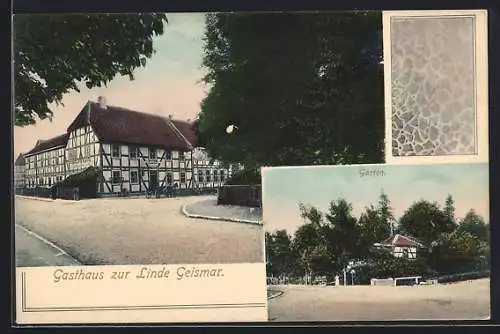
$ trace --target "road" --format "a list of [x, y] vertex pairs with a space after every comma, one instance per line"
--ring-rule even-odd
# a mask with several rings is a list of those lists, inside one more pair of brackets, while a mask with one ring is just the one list
[[484, 320], [489, 318], [490, 310], [489, 279], [446, 285], [410, 287], [372, 287], [368, 286], [350, 287], [283, 286], [275, 289], [285, 293], [269, 300], [269, 317], [271, 321], [387, 321], [410, 320]]
[[211, 263], [253, 263], [262, 262], [264, 255], [262, 226], [204, 219], [187, 218], [181, 211], [183, 205], [214, 198], [212, 196], [190, 196], [192, 197], [151, 199], [143, 198], [107, 198], [84, 200], [76, 202], [58, 201], [49, 202], [20, 198], [16, 198], [15, 205], [16, 223], [53, 242], [85, 265], [117, 265]]
[[19, 267], [55, 266], [62, 266], [79, 265], [78, 262], [53, 245], [52, 245], [39, 236], [30, 231], [23, 228], [16, 224], [15, 229], [16, 261], [16, 266]]

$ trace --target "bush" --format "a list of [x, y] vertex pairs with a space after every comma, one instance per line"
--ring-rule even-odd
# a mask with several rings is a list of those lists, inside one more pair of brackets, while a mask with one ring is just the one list
[[484, 278], [486, 278], [490, 276], [490, 270], [485, 270], [483, 271], [470, 272], [464, 273], [460, 273], [442, 276], [435, 278], [436, 279], [437, 279], [439, 283], [450, 283], [463, 281]]
[[260, 169], [256, 168], [258, 169], [244, 169], [240, 171], [239, 171], [230, 177], [225, 183], [225, 185], [260, 185], [261, 183], [261, 178]]
[[219, 187], [217, 203], [219, 205], [235, 205], [251, 207], [261, 207], [261, 186], [259, 185], [226, 186]]

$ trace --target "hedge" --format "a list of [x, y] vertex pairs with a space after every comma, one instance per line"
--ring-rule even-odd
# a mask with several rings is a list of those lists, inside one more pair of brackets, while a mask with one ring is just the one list
[[218, 205], [234, 205], [250, 207], [261, 207], [262, 202], [261, 197], [261, 185], [225, 185], [219, 188], [217, 202]]

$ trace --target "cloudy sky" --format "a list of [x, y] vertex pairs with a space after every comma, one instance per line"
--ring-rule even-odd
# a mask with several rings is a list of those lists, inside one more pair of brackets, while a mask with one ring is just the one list
[[14, 127], [14, 159], [19, 153], [29, 151], [34, 145], [37, 139], [46, 139], [66, 132], [66, 129], [88, 100], [97, 101], [98, 96], [105, 96], [108, 104], [115, 105], [136, 110], [168, 116], [170, 114], [179, 119], [194, 119], [200, 110], [200, 103], [205, 96], [207, 88], [199, 82], [205, 72], [201, 68], [204, 26], [204, 13], [176, 13], [167, 15], [169, 22], [165, 27], [164, 34], [154, 40], [154, 46], [157, 51], [148, 62], [145, 68], [139, 69], [135, 72], [135, 80], [131, 81], [126, 77], [117, 77], [105, 88], [95, 88], [91, 90], [82, 85], [80, 93], [70, 92], [65, 95], [63, 101], [64, 106], [54, 107], [54, 118], [52, 122], [48, 120], [40, 121], [35, 126], [19, 127]]
[[[437, 164], [415, 165], [384, 165], [304, 167], [285, 167], [267, 168], [263, 170], [263, 220], [267, 231], [274, 231], [278, 229], [285, 229], [291, 234], [304, 222], [300, 217], [298, 204], [302, 203], [312, 205], [323, 211], [328, 210], [329, 201], [343, 198], [352, 203], [354, 214], [358, 217], [365, 208], [371, 204], [375, 205], [382, 190], [388, 195], [397, 219], [413, 202], [423, 199], [443, 205], [448, 194], [454, 197], [456, 209], [456, 216], [461, 218], [472, 208], [489, 222], [489, 190], [488, 163], [474, 163], [472, 164]], [[365, 176], [367, 171], [374, 171], [372, 176]]]

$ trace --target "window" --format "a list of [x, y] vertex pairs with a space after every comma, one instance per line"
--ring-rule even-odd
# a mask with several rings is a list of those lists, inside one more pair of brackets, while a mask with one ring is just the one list
[[180, 174], [180, 181], [181, 183], [185, 183], [186, 181], [186, 173], [182, 172]]
[[172, 156], [171, 151], [167, 150], [165, 152], [165, 159], [167, 160], [171, 160], [172, 158]]
[[129, 148], [129, 155], [131, 159], [136, 159], [137, 157], [137, 147], [131, 146]]
[[112, 156], [115, 157], [119, 157], [120, 155], [120, 146], [117, 144], [113, 144], [112, 147]]
[[179, 152], [179, 159], [180, 161], [184, 161], [185, 159], [185, 152]]
[[225, 181], [225, 176], [224, 172], [225, 174], [224, 170], [220, 170], [220, 181], [223, 182]]
[[115, 184], [120, 183], [121, 181], [121, 172], [119, 171], [113, 171], [112, 174], [112, 183]]
[[203, 172], [204, 171], [200, 170], [198, 172], [198, 182], [200, 182], [200, 183], [204, 182], [204, 177]]
[[133, 183], [138, 183], [138, 171], [131, 171], [131, 177], [130, 182]]
[[84, 150], [85, 152], [85, 156], [90, 156], [91, 154], [91, 149], [90, 145], [86, 145]]
[[48, 179], [48, 186], [50, 187], [52, 184], [52, 179], [50, 176]]
[[152, 148], [149, 151], [150, 154], [149, 155], [150, 159], [155, 159], [157, 158], [157, 154], [156, 149]]
[[172, 173], [167, 173], [166, 177], [167, 175], [166, 181], [168, 185], [171, 185], [173, 181]]
[[206, 182], [211, 182], [210, 170], [206, 170]]
[[216, 170], [213, 171], [213, 176], [214, 182], [218, 182], [219, 181], [218, 176], [218, 171]]

